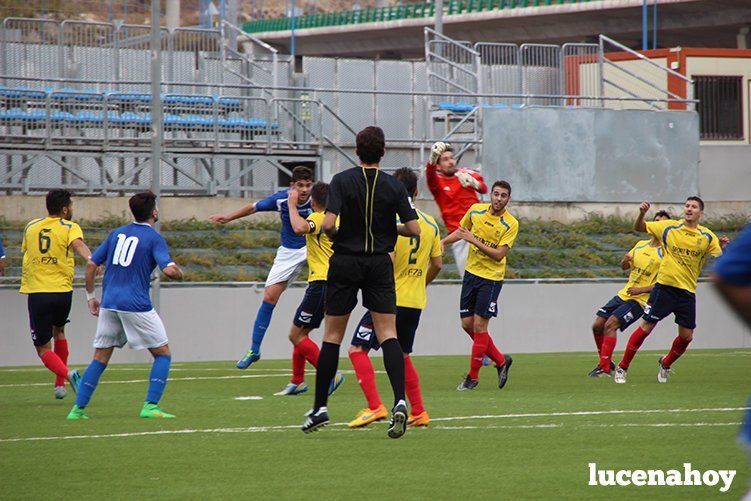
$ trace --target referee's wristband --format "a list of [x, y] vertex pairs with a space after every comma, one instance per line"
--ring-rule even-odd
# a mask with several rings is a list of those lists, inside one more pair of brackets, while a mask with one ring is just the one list
[[86, 294], [87, 302], [93, 300], [91, 299], [96, 299], [95, 293], [86, 291]]

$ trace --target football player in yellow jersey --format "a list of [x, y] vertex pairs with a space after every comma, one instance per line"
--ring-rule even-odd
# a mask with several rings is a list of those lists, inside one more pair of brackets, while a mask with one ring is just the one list
[[688, 197], [684, 205], [684, 216], [681, 221], [669, 220], [645, 222], [644, 217], [650, 206], [649, 202], [642, 202], [638, 216], [634, 224], [634, 230], [648, 233], [659, 240], [663, 248], [664, 255], [659, 268], [657, 282], [651, 292], [645, 308], [642, 323], [632, 334], [629, 340], [622, 361], [617, 365], [614, 379], [618, 383], [626, 383], [626, 373], [633, 358], [646, 337], [651, 333], [657, 323], [672, 313], [678, 326], [678, 333], [668, 354], [659, 358], [658, 382], [664, 383], [668, 381], [672, 364], [683, 354], [693, 338], [693, 332], [696, 326], [695, 319], [696, 304], [695, 293], [698, 278], [708, 255], [719, 256], [729, 241], [726, 237], [719, 238], [707, 228], [698, 224], [704, 212], [704, 202], [697, 196]]
[[[46, 196], [47, 217], [32, 220], [25, 227], [22, 238], [23, 263], [20, 293], [28, 295], [28, 307], [32, 341], [43, 364], [56, 375], [54, 386], [54, 396], [59, 399], [66, 397], [65, 380], [69, 381], [73, 390], [77, 392], [80, 376], [77, 371], [68, 369], [67, 360], [69, 352], [64, 330], [71, 309], [74, 269], [75, 265], [73, 251], [88, 261], [92, 253], [84, 242], [81, 227], [72, 221], [72, 206], [71, 193], [67, 190], [53, 189]], [[54, 350], [51, 344], [54, 337]]]
[[498, 372], [498, 387], [503, 388], [507, 381], [509, 369], [514, 361], [510, 356], [505, 356], [498, 350], [488, 332], [489, 319], [496, 316], [498, 308], [497, 302], [503, 283], [506, 266], [506, 257], [516, 239], [519, 225], [518, 220], [505, 209], [511, 198], [511, 185], [506, 181], [496, 181], [491, 188], [491, 202], [475, 204], [471, 207], [462, 220], [458, 229], [443, 239], [443, 244], [449, 244], [462, 239], [470, 243], [470, 249], [462, 285], [460, 305], [460, 315], [463, 329], [473, 340], [470, 369], [464, 381], [456, 389], [461, 391], [474, 389], [478, 384], [479, 370], [486, 354], [494, 363]]
[[[431, 216], [418, 210], [418, 220], [421, 230], [418, 237], [398, 237], [393, 256], [397, 311], [396, 316], [397, 337], [404, 356], [406, 394], [411, 407], [407, 423], [411, 426], [428, 426], [429, 416], [423, 405], [418, 373], [410, 357], [421, 314], [427, 303], [426, 287], [438, 274], [442, 266], [442, 249], [438, 225]], [[389, 413], [380, 398], [375, 381], [375, 373], [368, 355], [370, 349], [379, 349], [371, 315], [368, 311], [359, 322], [349, 348], [349, 355], [362, 390], [368, 403], [349, 424], [349, 428], [358, 428], [386, 418]], [[404, 167], [395, 171], [394, 177], [404, 185], [412, 200], [417, 196], [417, 176], [410, 168]]]
[[[657, 278], [657, 274], [663, 255], [660, 241], [654, 236], [649, 240], [642, 240], [636, 243], [620, 262], [623, 270], [631, 269], [628, 282], [611, 300], [596, 312], [596, 317], [592, 330], [600, 359], [598, 365], [587, 374], [591, 377], [611, 377], [616, 365], [612, 361], [612, 356], [616, 343], [618, 330], [624, 331], [642, 316], [644, 307]], [[658, 211], [653, 220], [658, 221], [670, 219], [670, 215], [665, 211]]]
[[[328, 183], [318, 182], [312, 186], [311, 195], [313, 212], [305, 220], [296, 209], [289, 210], [290, 221], [293, 231], [298, 235], [304, 235], [306, 239], [308, 272], [308, 285], [301, 303], [296, 312], [289, 335], [290, 340], [294, 346], [292, 358], [293, 374], [291, 381], [284, 389], [276, 393], [277, 396], [296, 395], [307, 392], [308, 387], [304, 380], [306, 360], [317, 368], [319, 348], [314, 341], [309, 338], [309, 333], [320, 326], [325, 312], [326, 284], [330, 258], [333, 253], [332, 242], [322, 229], [322, 225], [328, 191]], [[293, 188], [288, 191], [288, 207], [297, 208], [299, 192]], [[345, 379], [338, 370], [329, 387], [329, 394], [333, 393]]]

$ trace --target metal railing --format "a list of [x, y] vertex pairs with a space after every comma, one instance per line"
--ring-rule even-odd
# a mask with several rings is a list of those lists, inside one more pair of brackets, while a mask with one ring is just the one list
[[[599, 41], [600, 91], [601, 96], [614, 89], [631, 97], [665, 96], [669, 98], [668, 104], [673, 103], [675, 108], [682, 109], [693, 109], [693, 81], [680, 73], [656, 62], [642, 54], [604, 35], [599, 35]], [[685, 93], [681, 95], [670, 90], [668, 83], [668, 77], [676, 78], [685, 87]], [[616, 49], [621, 57], [626, 54], [627, 58], [619, 57], [606, 51], [611, 47]], [[652, 109], [661, 109], [652, 102], [645, 100], [645, 105]]]

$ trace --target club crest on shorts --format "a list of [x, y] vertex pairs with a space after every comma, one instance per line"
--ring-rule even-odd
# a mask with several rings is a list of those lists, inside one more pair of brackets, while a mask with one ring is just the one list
[[624, 321], [627, 322], [631, 321], [634, 317], [632, 312], [629, 312], [624, 315]]
[[299, 321], [302, 323], [310, 323], [312, 319], [312, 313], [304, 312], [306, 311], [301, 311], [299, 317]]
[[495, 313], [496, 312], [497, 304], [496, 302], [491, 302], [489, 306], [489, 310], [491, 313]]

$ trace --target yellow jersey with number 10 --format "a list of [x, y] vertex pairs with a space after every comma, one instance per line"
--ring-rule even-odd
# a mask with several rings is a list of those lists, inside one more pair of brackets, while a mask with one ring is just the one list
[[333, 253], [332, 242], [322, 229], [322, 225], [325, 214], [322, 212], [314, 212], [308, 216], [306, 220], [310, 227], [310, 232], [306, 234], [307, 260], [309, 270], [308, 277], [308, 282], [327, 280], [327, 276], [329, 267], [329, 259]]
[[[511, 249], [518, 233], [519, 223], [517, 219], [506, 210], [499, 216], [490, 215], [490, 203], [480, 203], [472, 205], [461, 221], [460, 225], [471, 231], [476, 238], [493, 249], [506, 245]], [[473, 275], [490, 280], [499, 281], [505, 277], [506, 263], [506, 256], [500, 261], [492, 259], [474, 245], [470, 245], [469, 253], [465, 270]]]
[[414, 237], [398, 236], [394, 252], [394, 269], [397, 306], [418, 309], [424, 309], [427, 303], [426, 286], [426, 276], [429, 265], [430, 259], [441, 256], [443, 252], [439, 228], [434, 218], [417, 209], [418, 219], [421, 230], [420, 236]]
[[83, 239], [82, 230], [78, 224], [58, 217], [47, 217], [33, 220], [27, 224], [23, 232], [22, 243], [23, 260], [22, 267], [22, 278], [20, 292], [24, 294], [48, 292], [71, 292], [74, 272], [74, 251], [69, 247], [75, 239]]

